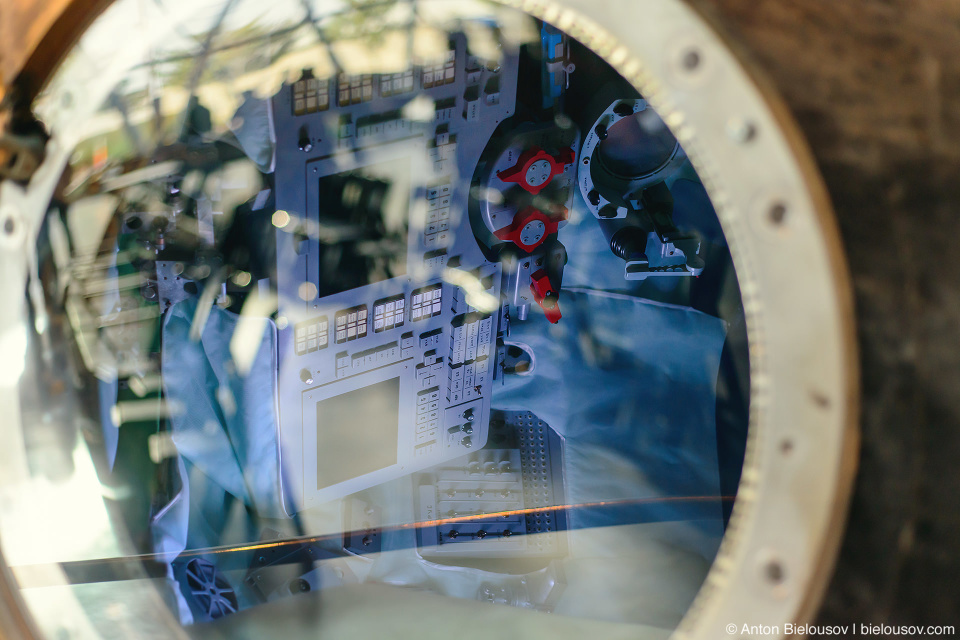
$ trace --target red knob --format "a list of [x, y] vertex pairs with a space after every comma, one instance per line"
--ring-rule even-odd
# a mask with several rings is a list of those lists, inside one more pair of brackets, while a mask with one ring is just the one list
[[497, 177], [504, 182], [514, 182], [530, 193], [536, 195], [551, 182], [553, 178], [564, 170], [565, 166], [574, 162], [575, 154], [571, 148], [563, 148], [554, 157], [539, 147], [532, 147], [521, 154], [516, 165], [497, 173]]
[[555, 290], [549, 280], [547, 273], [543, 268], [531, 275], [531, 283], [530, 287], [535, 300], [543, 310], [546, 317], [552, 323], [557, 323], [562, 317], [558, 299], [559, 295]]
[[511, 224], [493, 233], [497, 238], [504, 241], [511, 241], [528, 253], [532, 252], [537, 247], [550, 235], [558, 232], [559, 223], [567, 218], [567, 211], [566, 207], [561, 207], [558, 215], [552, 217], [547, 215], [533, 206], [528, 206], [518, 212]]

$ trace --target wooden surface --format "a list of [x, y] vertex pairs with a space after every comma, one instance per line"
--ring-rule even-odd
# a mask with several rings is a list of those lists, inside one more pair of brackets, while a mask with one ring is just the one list
[[[5, 95], [6, 91], [19, 77], [26, 82], [25, 90], [34, 94], [39, 88], [39, 82], [49, 74], [93, 17], [108, 4], [110, 0], [0, 0], [0, 100]], [[42, 39], [45, 46], [39, 47]]]
[[752, 56], [785, 99], [807, 137], [831, 195], [840, 224], [854, 283], [862, 373], [862, 457], [849, 523], [836, 574], [827, 592], [820, 623], [960, 624], [960, 296], [960, 91], [960, 2], [948, 0], [695, 0]]

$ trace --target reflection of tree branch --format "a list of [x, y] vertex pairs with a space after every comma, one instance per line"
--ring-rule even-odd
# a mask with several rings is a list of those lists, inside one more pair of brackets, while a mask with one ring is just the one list
[[[295, 32], [309, 23], [328, 50], [332, 45], [325, 31], [321, 29], [312, 15], [308, 13], [301, 21], [290, 26], [252, 36], [216, 47], [209, 50], [210, 55], [283, 37]], [[193, 51], [186, 53], [172, 55], [161, 58], [157, 58], [137, 64], [132, 68], [137, 69], [197, 59], [199, 52]], [[364, 4], [357, 8], [347, 9], [327, 15], [324, 19], [334, 19], [358, 12], [390, 7], [397, 4], [396, 0]], [[413, 28], [417, 22], [416, 0], [409, 0], [413, 9], [410, 22], [403, 27], [408, 30], [409, 38], [408, 46], [412, 55], [413, 39]], [[380, 35], [384, 29], [378, 29], [358, 34], [358, 37]], [[291, 43], [287, 41], [280, 45], [282, 50], [288, 49]], [[330, 51], [331, 58], [335, 60], [335, 55]]]
[[418, 0], [409, 0], [410, 8], [410, 18], [407, 27], [407, 59], [412, 63], [414, 59], [415, 47], [415, 36], [414, 31], [418, 21], [419, 13], [418, 14], [419, 5]]
[[143, 141], [137, 130], [130, 121], [128, 105], [124, 98], [115, 90], [110, 93], [108, 100], [110, 105], [114, 107], [121, 115], [123, 122], [123, 128], [130, 140], [138, 155], [143, 156], [146, 151]]
[[[210, 50], [211, 54], [218, 53], [285, 36], [299, 29], [309, 21], [305, 18], [304, 20], [292, 26], [261, 34], [237, 41], [226, 44]], [[195, 52], [190, 52], [147, 61], [134, 66], [133, 68], [136, 69], [196, 59], [198, 54]], [[281, 46], [285, 48], [290, 44], [284, 42]]]
[[307, 19], [315, 32], [319, 41], [325, 48], [335, 69], [337, 75], [343, 74], [343, 68], [335, 54], [328, 40], [324, 31], [320, 26], [318, 22], [314, 17], [308, 0], [301, 0], [301, 3], [306, 13]]
[[211, 52], [211, 48], [213, 40], [219, 32], [225, 19], [236, 0], [227, 0], [216, 21], [205, 37], [203, 45], [187, 87], [188, 91], [188, 109], [185, 110], [183, 123], [181, 127], [181, 135], [185, 134], [189, 121], [190, 113], [189, 106], [193, 101], [201, 76], [207, 65]]

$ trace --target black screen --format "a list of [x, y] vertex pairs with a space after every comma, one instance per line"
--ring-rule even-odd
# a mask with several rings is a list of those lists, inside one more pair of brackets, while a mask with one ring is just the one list
[[397, 463], [400, 378], [394, 378], [324, 400], [317, 404], [317, 490], [393, 465]]
[[318, 194], [320, 231], [318, 289], [322, 297], [406, 274], [406, 264], [410, 185], [409, 159], [380, 163], [320, 178]]

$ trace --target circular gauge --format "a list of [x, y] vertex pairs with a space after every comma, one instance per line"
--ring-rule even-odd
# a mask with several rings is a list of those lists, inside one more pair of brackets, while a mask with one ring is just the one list
[[652, 174], [665, 165], [676, 151], [678, 144], [666, 126], [652, 109], [644, 109], [617, 121], [607, 130], [596, 150], [596, 159], [607, 171], [620, 176], [637, 177]]
[[10, 162], [0, 189], [3, 375], [5, 500], [0, 506], [3, 573], [17, 581], [3, 605], [20, 611], [14, 637], [223, 634], [353, 637], [519, 634], [565, 638], [728, 637], [732, 620], [771, 625], [809, 620], [833, 561], [850, 484], [856, 398], [847, 283], [827, 200], [788, 118], [772, 107], [719, 37], [683, 2], [623, 3], [601, 15], [586, 1], [344, 4], [279, 0], [268, 9], [246, 0], [115, 0], [90, 25], [15, 112], [28, 161]]

